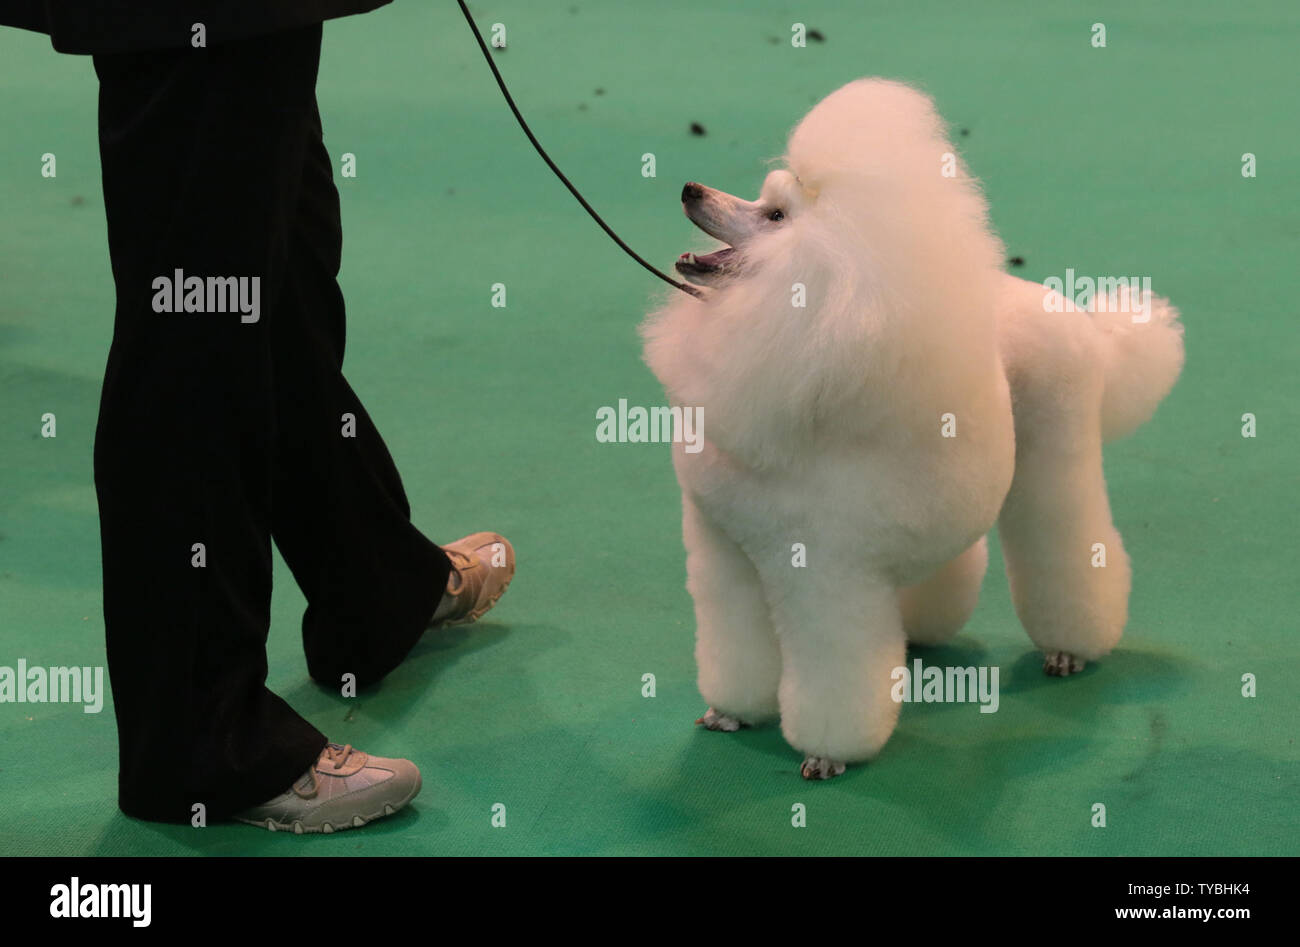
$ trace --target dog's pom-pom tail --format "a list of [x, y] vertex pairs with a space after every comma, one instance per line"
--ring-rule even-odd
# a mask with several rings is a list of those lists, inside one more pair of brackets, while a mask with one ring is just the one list
[[1102, 403], [1102, 434], [1105, 441], [1110, 442], [1130, 435], [1149, 419], [1177, 380], [1184, 362], [1183, 328], [1178, 311], [1168, 300], [1144, 290], [1134, 292], [1121, 285], [1116, 293], [1098, 292], [1089, 309], [1094, 326], [1103, 336], [1105, 367], [1105, 388]]

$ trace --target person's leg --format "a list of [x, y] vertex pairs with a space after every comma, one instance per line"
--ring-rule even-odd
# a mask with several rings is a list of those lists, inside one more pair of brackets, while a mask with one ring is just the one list
[[342, 373], [345, 339], [345, 303], [337, 282], [342, 246], [339, 200], [317, 113], [314, 109], [300, 192], [292, 229], [284, 291], [271, 330], [276, 430], [272, 494], [272, 536], [309, 602], [301, 628], [309, 672], [321, 683], [338, 688], [343, 674], [354, 674], [358, 685], [374, 683], [397, 666], [424, 632], [444, 592], [451, 567], [447, 554], [414, 527], [400, 476], [378, 431]]
[[[271, 330], [277, 319], [303, 162], [315, 126], [314, 89], [321, 31], [318, 27], [212, 48], [95, 57], [100, 81], [100, 141], [109, 244], [117, 293], [114, 335], [106, 369], [95, 448], [95, 477], [101, 516], [107, 649], [120, 742], [120, 807], [130, 815], [159, 820], [188, 820], [197, 802], [212, 820], [281, 792], [314, 763], [327, 740], [264, 686], [271, 586], [272, 452], [275, 422]], [[158, 277], [174, 278], [177, 269], [189, 276], [260, 278], [260, 318], [246, 323], [238, 312], [155, 312]]]

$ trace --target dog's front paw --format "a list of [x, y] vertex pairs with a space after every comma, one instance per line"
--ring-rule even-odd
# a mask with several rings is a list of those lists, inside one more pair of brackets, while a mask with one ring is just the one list
[[846, 765], [826, 758], [810, 756], [803, 761], [801, 768], [801, 775], [806, 780], [820, 779], [824, 780], [832, 778], [845, 772]]
[[710, 707], [703, 716], [695, 721], [696, 725], [701, 725], [709, 730], [727, 732], [734, 732], [747, 725], [737, 718], [723, 714]]
[[1044, 670], [1047, 675], [1063, 677], [1071, 674], [1078, 673], [1084, 669], [1086, 662], [1082, 659], [1063, 651], [1059, 651], [1046, 654], [1044, 665]]

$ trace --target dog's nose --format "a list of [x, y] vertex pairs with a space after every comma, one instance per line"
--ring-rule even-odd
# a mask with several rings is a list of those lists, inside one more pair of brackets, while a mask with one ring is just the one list
[[704, 195], [704, 189], [698, 184], [694, 182], [688, 182], [682, 190], [681, 199], [683, 203], [700, 200]]

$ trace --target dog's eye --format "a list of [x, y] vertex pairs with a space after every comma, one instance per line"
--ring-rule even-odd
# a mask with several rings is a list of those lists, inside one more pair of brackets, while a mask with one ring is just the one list
[[772, 211], [768, 216], [768, 219], [775, 222], [778, 222], [784, 219], [785, 215], [780, 209]]

